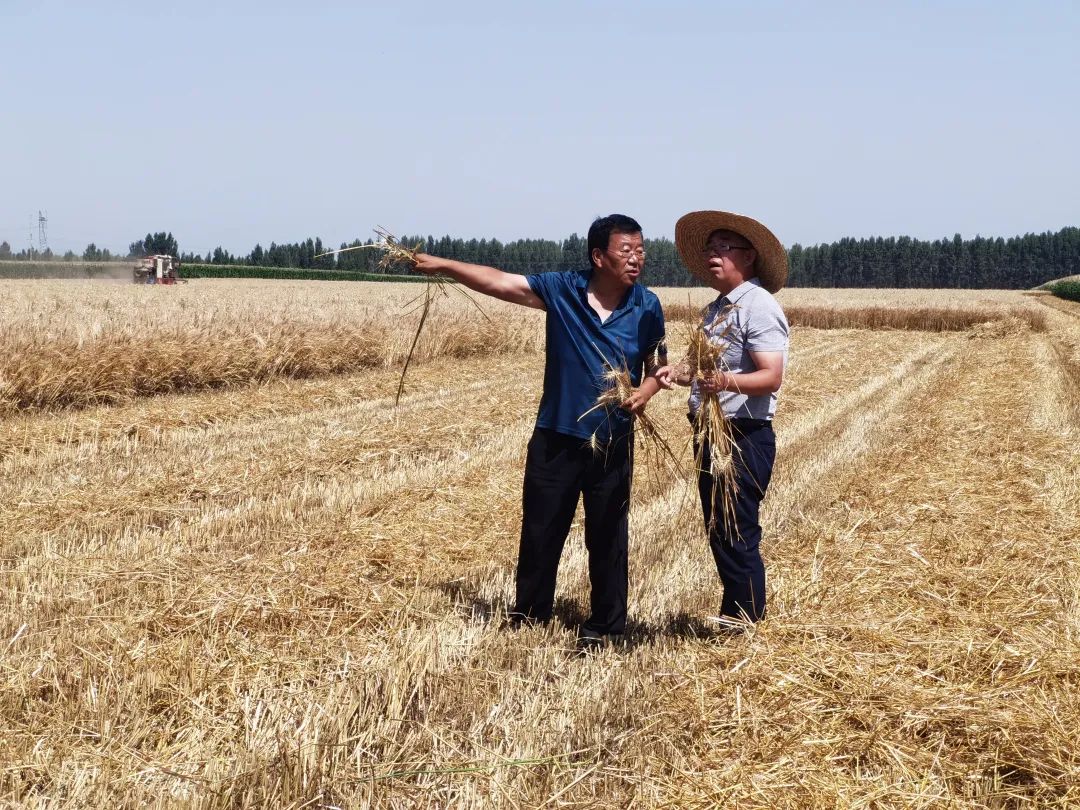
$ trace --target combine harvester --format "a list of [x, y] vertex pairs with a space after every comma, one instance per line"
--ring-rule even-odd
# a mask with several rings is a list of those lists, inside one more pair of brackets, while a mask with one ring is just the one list
[[180, 260], [170, 255], [159, 254], [142, 258], [133, 268], [133, 281], [137, 284], [159, 284], [172, 285], [181, 280], [178, 273], [180, 265]]

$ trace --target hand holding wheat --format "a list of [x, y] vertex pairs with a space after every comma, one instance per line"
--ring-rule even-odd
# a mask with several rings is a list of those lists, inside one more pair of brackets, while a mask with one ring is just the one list
[[440, 267], [438, 258], [425, 253], [416, 253], [413, 259], [414, 264], [413, 267], [416, 271], [429, 275], [439, 273]]
[[639, 389], [635, 388], [620, 404], [620, 407], [639, 417], [644, 415], [645, 410], [648, 400], [645, 396]]
[[728, 373], [725, 371], [705, 371], [700, 374], [699, 379], [699, 385], [701, 392], [707, 395], [716, 395], [726, 390], [730, 380]]
[[404, 391], [405, 379], [423, 328], [428, 319], [432, 303], [436, 295], [448, 296], [447, 286], [465, 297], [484, 315], [483, 311], [467, 293], [454, 285], [450, 285], [447, 277], [439, 275], [434, 256], [418, 252], [423, 242], [419, 242], [411, 249], [399, 243], [394, 235], [381, 226], [376, 226], [375, 232], [379, 238], [376, 242], [331, 252], [336, 253], [362, 249], [375, 249], [383, 252], [378, 264], [380, 269], [388, 269], [397, 264], [410, 264], [413, 268], [429, 276], [423, 295], [418, 298], [419, 304], [420, 316], [411, 346], [404, 362], [394, 403], [397, 406]]

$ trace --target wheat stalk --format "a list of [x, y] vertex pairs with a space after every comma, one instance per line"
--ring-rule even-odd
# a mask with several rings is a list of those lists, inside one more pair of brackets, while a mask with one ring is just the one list
[[[698, 439], [695, 449], [695, 469], [705, 472], [705, 447], [709, 448], [708, 471], [712, 480], [711, 498], [715, 507], [719, 496], [720, 509], [726, 528], [737, 530], [734, 518], [738, 489], [736, 477], [735, 454], [739, 451], [734, 439], [730, 423], [724, 416], [717, 393], [701, 391], [701, 405], [693, 416], [693, 428]], [[729, 323], [720, 334], [710, 339], [706, 329], [705, 317], [703, 312], [699, 322], [689, 330], [688, 350], [679, 370], [700, 382], [708, 374], [728, 371], [724, 353], [732, 338], [733, 324]], [[727, 318], [734, 306], [730, 304], [717, 314], [716, 319]], [[709, 529], [714, 528], [718, 510], [714, 508], [711, 513]]]
[[[579, 416], [578, 421], [597, 410], [602, 409], [606, 411], [616, 408], [620, 408], [635, 391], [631, 375], [625, 363], [618, 366], [612, 364], [595, 343], [593, 345], [603, 360], [605, 370], [602, 375], [605, 386], [590, 409]], [[673, 464], [676, 473], [682, 476], [682, 466], [669, 444], [662, 435], [656, 423], [644, 411], [635, 415], [634, 432], [642, 435], [644, 452], [652, 454], [664, 464]], [[599, 452], [605, 447], [595, 432], [590, 437], [589, 442], [594, 452]]]
[[[466, 292], [450, 282], [448, 277], [438, 274], [428, 275], [423, 294], [412, 300], [406, 306], [419, 300], [420, 304], [407, 314], [420, 309], [420, 316], [413, 339], [403, 365], [394, 402], [397, 407], [404, 390], [405, 380], [424, 326], [428, 319], [433, 301], [437, 295], [448, 296], [447, 288], [453, 289], [470, 301], [486, 319], [491, 320], [476, 301]], [[397, 265], [407, 263], [414, 267], [418, 262], [418, 254], [423, 246], [421, 241], [411, 248], [402, 245], [390, 231], [381, 226], [375, 226], [374, 231], [379, 238], [371, 244], [353, 246], [321, 254], [316, 257], [363, 249], [375, 249], [383, 252], [377, 266], [384, 271]]]

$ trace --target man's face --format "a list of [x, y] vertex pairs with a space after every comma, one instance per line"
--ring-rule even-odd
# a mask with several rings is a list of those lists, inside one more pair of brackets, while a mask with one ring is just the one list
[[594, 249], [592, 255], [595, 270], [613, 280], [618, 281], [623, 287], [630, 287], [637, 281], [643, 269], [645, 261], [645, 252], [641, 233], [626, 233], [611, 232], [607, 250]]
[[711, 278], [710, 286], [724, 293], [729, 292], [754, 274], [753, 265], [756, 258], [756, 253], [749, 241], [735, 232], [724, 230], [718, 230], [711, 233], [703, 249], [703, 256], [708, 262], [708, 268]]

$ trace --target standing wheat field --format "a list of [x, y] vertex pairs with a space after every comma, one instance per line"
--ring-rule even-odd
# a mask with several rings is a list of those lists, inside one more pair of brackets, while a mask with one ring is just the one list
[[[584, 616], [589, 579], [580, 523], [574, 525], [561, 566], [556, 620], [549, 628], [503, 629], [520, 527], [521, 469], [543, 379], [544, 314], [484, 300], [484, 315], [456, 296], [439, 299], [423, 332], [400, 405], [392, 406], [416, 320], [409, 308], [419, 285], [318, 282], [199, 281], [174, 289], [75, 281], [0, 281], [0, 804], [31, 807], [752, 807], [1077, 806], [1080, 795], [1080, 305], [1012, 292], [785, 290], [779, 299], [793, 315], [790, 360], [777, 419], [778, 457], [764, 517], [770, 616], [742, 638], [714, 632], [720, 593], [692, 484], [662, 460], [639, 452], [631, 513], [630, 627], [626, 646], [578, 655], [574, 627]], [[684, 392], [658, 394], [647, 411], [687, 467], [690, 459]], [[672, 355], [684, 349], [690, 321], [710, 292], [662, 289]]]

